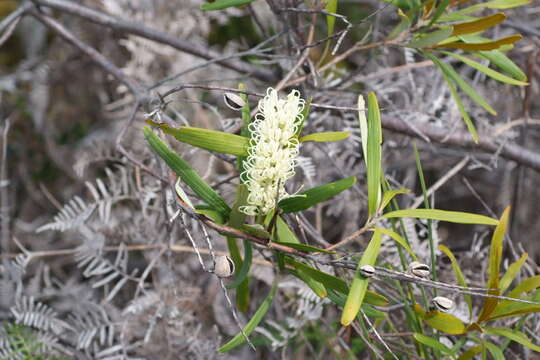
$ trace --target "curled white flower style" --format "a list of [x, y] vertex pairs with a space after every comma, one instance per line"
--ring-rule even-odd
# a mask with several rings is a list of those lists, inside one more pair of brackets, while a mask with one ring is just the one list
[[294, 90], [284, 99], [280, 99], [276, 90], [269, 88], [265, 97], [258, 104], [259, 113], [255, 117], [254, 121], [249, 125], [251, 136], [248, 154], [241, 177], [248, 188], [249, 194], [247, 199], [248, 205], [241, 207], [240, 210], [249, 215], [263, 215], [268, 213], [276, 206], [276, 202], [289, 196], [285, 189], [285, 184], [287, 180], [294, 176], [295, 160], [299, 151], [299, 143], [296, 134], [303, 119], [302, 111], [304, 107], [305, 101], [301, 99], [299, 91]]

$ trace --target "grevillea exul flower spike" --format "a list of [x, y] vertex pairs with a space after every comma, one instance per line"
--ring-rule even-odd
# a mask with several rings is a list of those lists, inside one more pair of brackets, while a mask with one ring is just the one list
[[275, 208], [277, 202], [289, 196], [285, 189], [285, 184], [287, 180], [294, 176], [295, 160], [299, 151], [299, 144], [296, 134], [303, 119], [302, 111], [305, 103], [300, 97], [299, 91], [294, 90], [284, 99], [280, 99], [276, 90], [269, 88], [266, 95], [258, 104], [259, 112], [249, 127], [251, 138], [248, 150], [248, 156], [244, 163], [244, 170], [241, 175], [242, 180], [248, 188], [249, 194], [247, 199], [248, 205], [241, 207], [240, 210], [249, 215], [263, 215]]

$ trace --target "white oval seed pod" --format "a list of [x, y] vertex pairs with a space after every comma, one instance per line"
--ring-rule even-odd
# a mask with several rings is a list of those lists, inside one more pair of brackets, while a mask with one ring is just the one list
[[221, 278], [225, 278], [229, 277], [233, 275], [235, 271], [235, 267], [234, 263], [231, 258], [227, 256], [221, 255], [223, 256], [217, 256], [215, 260], [214, 269], [214, 271], [213, 269], [214, 274]]
[[360, 273], [365, 277], [371, 277], [373, 276], [375, 272], [375, 268], [373, 266], [369, 265], [364, 265], [360, 267]]
[[409, 271], [414, 275], [420, 277], [428, 277], [430, 274], [430, 268], [428, 265], [415, 261], [413, 261], [409, 266]]
[[433, 302], [439, 311], [447, 312], [451, 310], [454, 305], [454, 302], [450, 299], [449, 299], [445, 297], [440, 296], [433, 298]]
[[238, 95], [233, 93], [225, 93], [223, 96], [224, 101], [227, 106], [233, 110], [237, 111], [241, 110], [244, 106], [245, 105], [245, 101]]

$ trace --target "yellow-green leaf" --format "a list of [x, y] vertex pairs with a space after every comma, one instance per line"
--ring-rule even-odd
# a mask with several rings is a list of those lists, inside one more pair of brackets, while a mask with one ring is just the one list
[[455, 335], [462, 334], [465, 332], [466, 328], [463, 322], [456, 317], [450, 314], [444, 313], [437, 311], [431, 311], [427, 312], [421, 308], [421, 306], [415, 303], [414, 309], [418, 316], [429, 326], [437, 330], [450, 334]]
[[[248, 322], [243, 329], [244, 335], [249, 336], [262, 320], [269, 308], [272, 302], [277, 289], [277, 282], [274, 283], [269, 294], [261, 304], [253, 316]], [[238, 346], [246, 342], [246, 340], [241, 331], [232, 339], [217, 350], [221, 353], [229, 351]]]
[[471, 224], [496, 225], [500, 222], [495, 219], [482, 215], [462, 212], [433, 209], [406, 209], [404, 210], [398, 210], [387, 213], [382, 216], [385, 218], [394, 218], [407, 217], [429, 219], [450, 222], [454, 223]]
[[441, 352], [448, 354], [452, 354], [454, 352], [450, 348], [440, 342], [436, 339], [431, 337], [429, 337], [420, 333], [414, 333], [413, 335], [414, 339], [420, 343], [430, 347]]
[[381, 147], [382, 143], [382, 131], [379, 107], [375, 93], [372, 92], [368, 94], [368, 127], [367, 150], [368, 161], [367, 162], [367, 176], [368, 198], [368, 213], [370, 217], [375, 214], [377, 210], [381, 195], [381, 188], [380, 183], [381, 179], [382, 163]]
[[430, 47], [441, 42], [451, 36], [453, 32], [453, 27], [445, 27], [443, 28], [427, 34], [422, 34], [422, 36], [404, 45], [405, 46], [413, 48], [425, 48]]
[[482, 345], [478, 345], [468, 349], [467, 351], [460, 355], [461, 356], [457, 359], [460, 360], [469, 360], [474, 358], [476, 354], [480, 353], [483, 349], [483, 347]]
[[491, 328], [487, 327], [485, 329], [488, 334], [493, 335], [505, 336], [509, 339], [529, 348], [537, 352], [540, 352], [540, 346], [533, 344], [525, 334], [517, 330], [504, 328]]
[[459, 17], [465, 15], [487, 8], [494, 9], [502, 9], [500, 10], [516, 7], [525, 5], [531, 2], [531, 0], [493, 0], [472, 5], [472, 6], [441, 16], [439, 20], [440, 22], [447, 21], [454, 21], [459, 20]]
[[[494, 231], [491, 242], [488, 267], [488, 288], [497, 290], [488, 291], [489, 294], [498, 295], [500, 294], [499, 285], [499, 276], [500, 266], [502, 259], [503, 243], [506, 230], [508, 223], [510, 211], [510, 207], [507, 207], [503, 213], [499, 222]], [[479, 323], [488, 319], [491, 314], [495, 309], [500, 300], [496, 298], [486, 298], [480, 315], [478, 319]]]
[[497, 66], [498, 68], [511, 76], [515, 79], [526, 82], [527, 78], [525, 74], [512, 60], [508, 58], [505, 54], [498, 50], [493, 50], [489, 51], [477, 51], [472, 52], [473, 55], [481, 57], [488, 60], [493, 64]]
[[527, 259], [529, 254], [524, 253], [518, 260], [509, 265], [508, 269], [504, 275], [501, 279], [499, 286], [502, 294], [504, 293], [518, 274], [521, 268]]
[[375, 228], [381, 232], [381, 233], [390, 237], [394, 240], [406, 250], [411, 256], [414, 260], [418, 260], [416, 256], [410, 247], [406, 240], [397, 233], [392, 230], [379, 227]]
[[379, 212], [385, 209], [386, 207], [395, 196], [399, 194], [403, 194], [410, 193], [409, 189], [402, 188], [404, 189], [391, 190], [385, 191], [379, 208]]
[[475, 69], [498, 81], [514, 85], [518, 85], [523, 86], [529, 84], [526, 82], [520, 81], [510, 77], [504, 75], [492, 69], [464, 56], [450, 52], [442, 51], [442, 53], [455, 58]]
[[[451, 250], [441, 243], [438, 248], [450, 259], [452, 268], [456, 277], [457, 282], [461, 286], [466, 287], [468, 286], [464, 276], [462, 272], [458, 262]], [[471, 296], [467, 294], [463, 294], [469, 310], [469, 313], [472, 317], [472, 305]]]
[[490, 342], [484, 342], [484, 344], [495, 360], [505, 360], [505, 357], [501, 349], [496, 345]]
[[381, 232], [376, 229], [358, 264], [358, 267], [354, 278], [351, 285], [343, 311], [341, 319], [341, 325], [348, 326], [355, 319], [359, 311], [365, 296], [369, 282], [369, 279], [362, 275], [359, 269], [364, 265], [374, 265], [380, 250], [381, 240]]
[[329, 295], [324, 285], [314, 279], [308, 274], [300, 269], [292, 270], [293, 269], [288, 269], [289, 272], [300, 279], [303, 282], [320, 298], [325, 298]]
[[512, 290], [507, 296], [510, 297], [515, 298], [519, 297], [520, 294], [534, 290], [539, 287], [540, 287], [540, 275], [537, 275], [532, 277], [528, 278], [523, 281]]
[[474, 21], [458, 24], [453, 24], [453, 31], [452, 36], [454, 36], [481, 32], [502, 22], [506, 19], [506, 15], [503, 13], [498, 13], [493, 15], [482, 18]]
[[224, 132], [193, 127], [183, 126], [177, 129], [173, 128], [166, 124], [159, 124], [151, 120], [147, 120], [147, 123], [160, 128], [164, 132], [174, 136], [177, 140], [206, 150], [239, 156], [244, 156], [248, 155], [247, 151], [249, 144], [249, 139], [245, 137]]
[[306, 142], [310, 141], [321, 142], [331, 142], [343, 140], [350, 136], [350, 132], [341, 131], [336, 132], [327, 132], [315, 133], [309, 134], [300, 138], [298, 142]]

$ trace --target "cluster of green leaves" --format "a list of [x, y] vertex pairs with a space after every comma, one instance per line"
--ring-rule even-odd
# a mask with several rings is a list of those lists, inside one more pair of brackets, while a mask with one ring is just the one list
[[[247, 204], [248, 189], [242, 182], [237, 187], [236, 200], [231, 206], [199, 176], [195, 170], [179, 155], [169, 148], [150, 128], [146, 127], [143, 132], [149, 144], [177, 175], [181, 181], [193, 191], [204, 204], [192, 206], [194, 211], [209, 217], [214, 221], [273, 242], [307, 253], [314, 252], [326, 252], [322, 249], [301, 243], [287, 224], [282, 215], [306, 210], [337, 195], [352, 186], [356, 181], [356, 177], [350, 177], [309, 189], [292, 197], [281, 200], [277, 205], [277, 209], [265, 217], [256, 219], [256, 224], [246, 224], [246, 215], [238, 210]], [[207, 150], [236, 156], [238, 171], [243, 172], [243, 163], [247, 157], [250, 138], [248, 126], [251, 121], [249, 104], [246, 95], [241, 95], [246, 103], [241, 112], [244, 125], [239, 135], [205, 129], [184, 126], [177, 129], [148, 119], [149, 124], [172, 136], [181, 142]], [[329, 296], [326, 286], [343, 295], [348, 292], [348, 287], [343, 281], [277, 252], [278, 263], [281, 271], [285, 271], [302, 280], [321, 297]], [[249, 272], [252, 261], [252, 245], [250, 241], [243, 240], [243, 257], [236, 238], [227, 235], [228, 249], [237, 269], [234, 280], [227, 288], [236, 290], [237, 294], [236, 298], [237, 306], [240, 311], [247, 312], [249, 308]], [[349, 132], [325, 132], [302, 135], [302, 125], [296, 135], [300, 143], [311, 141], [318, 142], [339, 141], [349, 137]], [[243, 330], [246, 335], [250, 334], [263, 318], [271, 303], [276, 290], [276, 284]], [[236, 337], [223, 346], [219, 351], [227, 351], [239, 345], [246, 340], [240, 332]], [[179, 184], [176, 185], [177, 195], [187, 204], [192, 204]], [[372, 292], [368, 300], [379, 304], [386, 303], [386, 299]], [[309, 114], [309, 103], [304, 110], [304, 120]], [[321, 278], [330, 285], [322, 285]], [[245, 90], [241, 84], [240, 90]]]
[[[503, 10], [528, 4], [531, 0], [495, 0], [478, 3], [470, 6], [458, 9], [459, 5], [466, 4], [468, 0], [453, 1], [447, 0], [432, 0], [428, 1], [410, 0], [382, 0], [398, 6], [398, 15], [402, 19], [390, 34], [387, 40], [396, 44], [415, 49], [434, 63], [440, 70], [450, 90], [452, 96], [469, 131], [475, 142], [478, 142], [478, 134], [474, 125], [458, 94], [459, 89], [484, 109], [491, 114], [496, 115], [495, 111], [482, 96], [461, 77], [452, 66], [438, 58], [442, 55], [450, 57], [476, 70], [497, 81], [513, 85], [527, 85], [527, 77], [521, 70], [504, 52], [512, 49], [514, 43], [521, 39], [521, 35], [517, 34], [499, 39], [491, 39], [480, 35], [506, 19], [506, 15], [501, 12], [486, 17], [478, 17], [471, 15], [485, 9], [492, 9]], [[488, 61], [502, 72], [500, 72], [482, 64], [470, 57]], [[459, 50], [465, 52], [468, 57], [455, 52]]]

